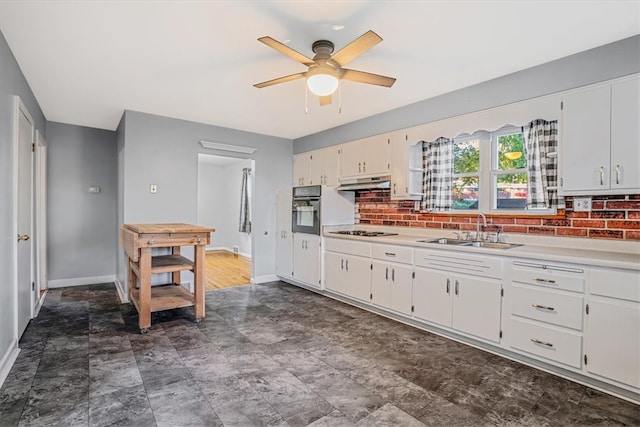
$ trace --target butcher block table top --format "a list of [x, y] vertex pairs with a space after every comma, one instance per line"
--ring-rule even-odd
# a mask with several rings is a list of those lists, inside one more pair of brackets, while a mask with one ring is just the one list
[[184, 233], [190, 233], [211, 232], [215, 231], [214, 229], [183, 223], [155, 223], [151, 224], [125, 224], [122, 226], [136, 233], [143, 234], [147, 234]]

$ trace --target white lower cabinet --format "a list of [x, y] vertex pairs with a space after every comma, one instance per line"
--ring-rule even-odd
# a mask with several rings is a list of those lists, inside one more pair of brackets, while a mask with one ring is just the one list
[[277, 191], [277, 214], [276, 219], [278, 236], [276, 242], [276, 274], [281, 277], [288, 278], [292, 277], [293, 271], [293, 233], [291, 229], [292, 224], [291, 220], [292, 190], [289, 186], [288, 188]]
[[293, 278], [298, 281], [310, 286], [317, 288], [321, 288], [321, 257], [320, 236], [303, 233], [294, 233], [293, 242]]
[[522, 352], [534, 357], [580, 369], [582, 364], [584, 293], [586, 274], [584, 269], [580, 266], [523, 260], [510, 262], [509, 273], [512, 280], [505, 290], [509, 316], [508, 314], [505, 337], [511, 349]]
[[603, 377], [640, 390], [640, 272], [592, 268], [588, 296], [588, 313], [586, 317], [586, 333], [585, 366], [586, 371], [599, 377]]
[[366, 243], [336, 239], [325, 239], [325, 272], [324, 283], [325, 289], [342, 294], [363, 301], [369, 302], [370, 298], [370, 286], [371, 264], [370, 255], [371, 245]]
[[372, 252], [371, 295], [372, 304], [410, 316], [412, 308], [412, 295], [413, 275], [412, 256], [412, 248], [387, 245], [372, 245]]
[[[501, 259], [475, 256], [462, 253], [422, 250], [415, 250], [416, 269], [413, 290], [414, 317], [494, 342], [500, 342], [501, 312], [502, 302]], [[478, 275], [469, 275], [462, 272], [476, 272]]]

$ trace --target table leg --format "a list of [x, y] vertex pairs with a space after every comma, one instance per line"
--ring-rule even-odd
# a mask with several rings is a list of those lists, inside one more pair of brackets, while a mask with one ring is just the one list
[[[173, 284], [178, 285], [182, 284], [181, 283], [181, 271], [177, 271], [172, 273], [172, 280]], [[172, 254], [176, 255], [180, 255], [181, 251], [181, 247], [179, 246], [176, 246], [172, 247]]]
[[152, 248], [141, 248], [141, 251], [139, 265], [140, 272], [139, 283], [139, 327], [142, 331], [150, 328], [151, 324], [151, 270]]
[[193, 272], [194, 278], [194, 292], [195, 302], [194, 309], [196, 321], [205, 317], [204, 288], [204, 277], [205, 255], [205, 249], [204, 245], [195, 245], [194, 268]]

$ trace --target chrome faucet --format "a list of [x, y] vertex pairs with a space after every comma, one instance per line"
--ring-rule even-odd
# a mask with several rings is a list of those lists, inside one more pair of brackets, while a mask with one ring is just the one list
[[480, 220], [481, 218], [483, 221], [483, 226], [482, 230], [486, 229], [487, 225], [486, 217], [483, 213], [479, 213], [477, 219], [476, 236], [476, 240], [478, 241], [482, 240]]

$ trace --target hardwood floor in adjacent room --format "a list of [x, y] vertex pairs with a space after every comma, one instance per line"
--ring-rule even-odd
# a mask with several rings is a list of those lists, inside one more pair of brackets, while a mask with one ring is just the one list
[[206, 281], [205, 286], [205, 290], [211, 290], [220, 289], [250, 284], [251, 270], [251, 259], [222, 250], [207, 251], [205, 258], [205, 267], [206, 271], [205, 276]]

